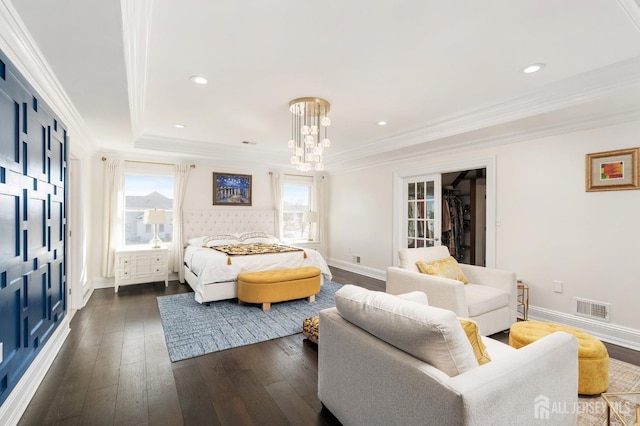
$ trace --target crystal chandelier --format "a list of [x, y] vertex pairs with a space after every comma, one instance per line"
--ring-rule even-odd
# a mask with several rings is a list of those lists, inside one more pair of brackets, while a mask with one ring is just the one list
[[310, 97], [305, 97], [292, 100], [288, 105], [292, 115], [292, 121], [291, 138], [288, 142], [288, 146], [292, 151], [291, 164], [295, 165], [297, 170], [307, 172], [313, 169], [320, 171], [324, 169], [323, 158], [323, 151], [330, 146], [330, 141], [327, 136], [327, 129], [330, 124], [330, 119], [327, 115], [330, 109], [330, 105], [328, 101], [320, 98]]

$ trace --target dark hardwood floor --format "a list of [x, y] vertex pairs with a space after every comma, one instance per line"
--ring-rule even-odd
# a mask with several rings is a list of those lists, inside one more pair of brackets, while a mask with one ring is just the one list
[[[338, 421], [327, 410], [323, 410], [317, 395], [317, 346], [304, 339], [300, 334], [171, 363], [166, 350], [156, 297], [189, 291], [189, 287], [172, 281], [167, 289], [160, 283], [122, 287], [117, 295], [110, 289], [96, 290], [85, 308], [77, 312], [71, 322], [71, 332], [18, 425], [252, 425], [339, 425]], [[384, 282], [333, 268], [333, 281], [344, 284], [351, 283], [375, 290], [384, 291]], [[638, 352], [607, 344], [611, 357], [638, 364], [640, 359]], [[508, 340], [507, 332], [492, 336], [502, 341]]]

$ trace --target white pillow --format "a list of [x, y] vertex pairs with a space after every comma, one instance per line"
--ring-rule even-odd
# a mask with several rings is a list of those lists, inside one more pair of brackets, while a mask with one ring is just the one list
[[257, 237], [247, 238], [243, 240], [242, 241], [243, 244], [248, 244], [265, 243], [278, 244], [281, 242], [274, 236], [268, 236], [266, 237]]
[[421, 291], [413, 291], [411, 292], [410, 292], [398, 295], [398, 297], [403, 299], [406, 300], [415, 302], [424, 305], [429, 305], [428, 300], [427, 294]]
[[241, 244], [243, 243], [236, 239], [212, 239], [214, 240], [210, 240], [205, 243], [207, 247], [211, 247], [225, 245], [234, 245]]
[[206, 238], [205, 236], [201, 236], [201, 237], [192, 238], [188, 240], [188, 245], [192, 245], [200, 247], [202, 247], [205, 245], [204, 240]]
[[336, 307], [343, 318], [384, 341], [437, 368], [452, 377], [478, 366], [478, 363], [464, 331], [461, 326], [454, 312], [440, 308], [423, 305], [414, 301], [404, 300], [396, 296], [381, 292], [370, 291], [353, 285], [345, 285], [335, 293]]
[[447, 258], [450, 256], [448, 248], [445, 246], [434, 246], [436, 247], [415, 248], [399, 250], [399, 265], [401, 268], [411, 270], [416, 272], [420, 272], [416, 264], [417, 261], [424, 261], [429, 262]]
[[237, 240], [238, 238], [236, 235], [232, 234], [219, 234], [221, 235], [216, 235], [208, 236], [204, 237], [204, 242], [205, 244], [212, 240]]
[[249, 232], [241, 234], [237, 239], [243, 242], [248, 239], [253, 238], [267, 238], [271, 237], [266, 233], [261, 231], [256, 231], [254, 232]]

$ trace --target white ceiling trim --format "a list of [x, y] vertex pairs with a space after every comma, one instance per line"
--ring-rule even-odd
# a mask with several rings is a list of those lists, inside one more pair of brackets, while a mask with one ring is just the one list
[[89, 130], [84, 121], [60, 83], [21, 19], [9, 0], [0, 0], [0, 27], [4, 28], [0, 35], [0, 47], [16, 68], [31, 85], [47, 105], [60, 119], [67, 128], [69, 138], [77, 142], [70, 145], [72, 149], [78, 148], [89, 152], [97, 150], [96, 139]]
[[[545, 126], [540, 126], [525, 132], [520, 131], [516, 131], [496, 136], [472, 139], [456, 145], [455, 149], [483, 148], [520, 142], [565, 134], [629, 122], [640, 121], [640, 108], [633, 111], [629, 111], [624, 113], [614, 113], [607, 115], [597, 114], [556, 124]], [[447, 151], [451, 149], [451, 145], [440, 147], [439, 151]], [[437, 152], [435, 149], [429, 153]]]
[[156, 135], [145, 135], [135, 141], [135, 148], [178, 153], [192, 158], [205, 157], [206, 159], [223, 161], [226, 164], [231, 164], [240, 166], [249, 164], [254, 165], [283, 165], [290, 157], [285, 153], [261, 149], [253, 145], [240, 145], [238, 146], [226, 144], [206, 143], [199, 141], [195, 141], [165, 137]]
[[623, 10], [626, 15], [631, 21], [637, 30], [640, 31], [640, 0], [617, 0], [619, 5]]
[[[518, 142], [531, 139], [566, 133], [640, 119], [639, 110], [620, 111], [606, 115], [601, 114], [505, 134], [498, 135], [487, 138], [474, 139], [471, 132], [591, 102], [613, 94], [640, 90], [640, 56], [619, 63], [557, 82], [517, 98], [507, 99], [458, 114], [443, 117], [425, 123], [422, 127], [378, 140], [367, 146], [366, 156], [361, 149], [347, 151], [325, 156], [326, 168], [335, 169], [365, 167], [379, 164], [375, 156], [384, 154], [385, 161], [410, 158], [416, 154], [407, 154], [407, 149], [414, 147], [421, 153], [435, 153], [450, 150], [477, 148]], [[252, 146], [234, 146], [203, 141], [175, 139], [156, 135], [143, 135], [135, 141], [135, 148], [178, 153], [190, 156], [200, 156], [227, 163], [261, 165], [266, 163], [287, 166], [288, 157], [281, 152], [262, 150]], [[447, 137], [469, 133], [470, 138], [453, 146]]]
[[[562, 80], [515, 98], [506, 98], [467, 110], [425, 122], [415, 128], [382, 139], [370, 141], [367, 146], [367, 154], [376, 155], [486, 128], [586, 103], [621, 90], [637, 90], [640, 83], [640, 56], [610, 66]], [[206, 141], [189, 141], [144, 134], [144, 120], [149, 48], [153, 0], [121, 0], [123, 27], [123, 37], [128, 83], [131, 122], [135, 147], [201, 156], [228, 161], [244, 157], [244, 161], [257, 162], [250, 157], [259, 157], [258, 165], [270, 157], [274, 159], [274, 164], [286, 163], [280, 153], [240, 149], [226, 145], [216, 145]], [[325, 162], [328, 167], [362, 158], [362, 150], [355, 148], [347, 151], [327, 153]], [[640, 31], [640, 0], [617, 0], [619, 5]], [[500, 135], [493, 139], [509, 142], [510, 138]], [[521, 134], [522, 138], [529, 139], [528, 132]], [[559, 125], [559, 131], [567, 126]]]
[[[366, 163], [367, 159], [384, 153], [386, 159], [402, 157], [402, 149], [419, 145], [420, 152], [433, 152], [455, 149], [446, 138], [574, 106], [591, 102], [614, 93], [640, 89], [640, 56], [598, 70], [551, 84], [539, 90], [517, 98], [507, 99], [458, 114], [442, 117], [425, 123], [422, 127], [375, 141], [368, 145], [364, 157], [361, 148], [338, 153], [325, 156], [325, 165], [329, 168]], [[142, 135], [134, 144], [138, 148], [208, 157], [215, 160], [262, 164], [269, 160], [274, 164], [287, 165], [288, 156], [280, 152], [261, 150], [254, 147], [239, 147], [202, 141], [176, 139], [153, 135]], [[631, 111], [602, 116], [584, 118], [543, 127], [534, 128], [529, 131], [498, 135], [489, 139], [470, 139], [464, 142], [463, 148], [493, 144], [506, 144], [554, 134], [566, 133], [592, 127], [596, 124], [603, 125], [635, 119], [638, 111]], [[395, 156], [392, 151], [400, 150]]]
[[[559, 110], [572, 106], [588, 103], [613, 93], [628, 90], [639, 90], [640, 82], [640, 56], [635, 58], [548, 85], [543, 88], [519, 97], [500, 101], [457, 114], [442, 117], [425, 123], [419, 128], [378, 140], [367, 145], [367, 154], [373, 155], [428, 142], [545, 113]], [[326, 155], [326, 163], [331, 165], [348, 161], [362, 156], [361, 148]]]
[[575, 132], [614, 125], [629, 122], [640, 122], [640, 108], [633, 111], [628, 111], [624, 113], [615, 113], [608, 115], [599, 114], [547, 126], [540, 126], [525, 132], [517, 131], [496, 136], [481, 138], [469, 139], [453, 145], [444, 140], [440, 143], [434, 144], [425, 144], [410, 152], [402, 151], [388, 153], [383, 157], [363, 158], [359, 161], [344, 163], [342, 167], [336, 164], [332, 164], [332, 171], [342, 171], [347, 170], [352, 171], [376, 167], [393, 162], [397, 162], [442, 153], [452, 153], [484, 148], [521, 142]]
[[152, 0], [121, 0], [124, 52], [128, 86], [128, 92], [132, 131], [134, 140], [142, 136], [144, 129], [144, 120], [148, 57], [152, 14]]

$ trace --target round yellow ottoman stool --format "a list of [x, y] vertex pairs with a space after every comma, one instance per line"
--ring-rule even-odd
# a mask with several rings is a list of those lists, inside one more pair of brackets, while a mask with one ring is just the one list
[[579, 378], [578, 389], [578, 394], [591, 395], [598, 394], [607, 390], [609, 378], [609, 358], [607, 349], [600, 340], [581, 330], [558, 324], [535, 321], [521, 321], [512, 325], [510, 329], [509, 344], [516, 349], [520, 348], [556, 331], [562, 331], [573, 335], [577, 338], [579, 346], [578, 351]]

